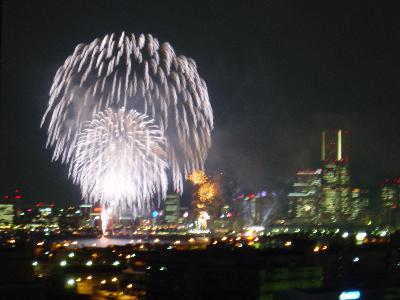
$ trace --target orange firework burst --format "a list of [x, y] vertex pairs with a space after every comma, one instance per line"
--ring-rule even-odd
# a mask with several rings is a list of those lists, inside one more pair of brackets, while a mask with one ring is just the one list
[[200, 201], [201, 202], [205, 203], [206, 202], [211, 202], [215, 197], [217, 192], [217, 188], [215, 183], [211, 182], [207, 182], [200, 186], [200, 187], [198, 191], [198, 197]]
[[202, 170], [195, 170], [188, 176], [188, 180], [194, 184], [195, 185], [201, 185], [203, 184], [207, 181], [207, 177], [204, 171]]

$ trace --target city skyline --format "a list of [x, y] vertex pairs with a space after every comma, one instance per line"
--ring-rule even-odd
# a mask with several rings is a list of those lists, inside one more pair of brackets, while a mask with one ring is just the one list
[[[327, 10], [318, 5], [291, 5], [290, 14], [286, 11], [287, 5], [270, 3], [256, 9], [250, 5], [200, 5], [196, 14], [190, 6], [180, 5], [173, 12], [162, 6], [150, 9], [145, 5], [134, 9], [127, 4], [103, 10], [108, 4], [96, 6], [84, 4], [77, 10], [74, 5], [57, 6], [53, 4], [6, 2], [3, 6], [3, 40], [2, 53], [3, 71], [8, 76], [2, 76], [1, 137], [8, 145], [1, 150], [1, 159], [8, 174], [1, 183], [2, 191], [23, 184], [35, 195], [65, 203], [71, 199], [80, 199], [79, 189], [66, 179], [67, 168], [51, 161], [51, 152], [44, 149], [45, 132], [39, 129], [40, 117], [45, 110], [51, 80], [57, 68], [77, 43], [90, 41], [96, 36], [111, 31], [119, 32], [126, 29], [136, 32], [155, 32], [160, 40], [173, 42], [178, 53], [189, 53], [197, 61], [199, 70], [207, 80], [216, 121], [212, 147], [206, 165], [207, 170], [222, 170], [245, 188], [255, 190], [267, 185], [272, 189], [290, 185], [296, 171], [307, 166], [316, 167], [320, 159], [319, 138], [322, 130], [336, 128], [348, 128], [350, 136], [350, 169], [355, 186], [366, 187], [378, 195], [379, 185], [384, 178], [397, 177], [400, 164], [397, 156], [399, 145], [396, 109], [388, 109], [397, 103], [399, 90], [396, 86], [398, 34], [399, 29], [395, 24], [391, 8], [351, 4], [345, 12], [337, 4], [332, 4]], [[324, 26], [304, 25], [298, 27], [305, 16]], [[194, 35], [187, 36], [181, 29], [182, 22], [189, 24]], [[69, 25], [72, 16], [81, 20], [85, 26]], [[161, 23], [169, 22], [168, 29], [155, 23], [149, 15], [156, 16]], [[236, 21], [242, 14], [248, 17], [239, 26]], [[183, 16], [183, 20], [171, 17], [175, 15]]]

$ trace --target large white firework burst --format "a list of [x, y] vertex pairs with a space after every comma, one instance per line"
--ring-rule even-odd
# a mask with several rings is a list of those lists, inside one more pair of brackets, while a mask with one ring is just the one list
[[135, 213], [150, 210], [152, 196], [165, 197], [168, 185], [166, 171], [167, 167], [165, 147], [165, 139], [161, 130], [143, 115], [135, 111], [127, 112], [122, 108], [115, 112], [111, 109], [98, 113], [93, 120], [86, 123], [82, 132], [79, 136], [73, 159], [70, 165], [70, 175], [81, 188], [83, 197], [91, 202], [101, 201], [103, 207], [107, 207], [115, 212], [127, 207]]
[[117, 38], [112, 34], [95, 40], [89, 44], [79, 44], [73, 53], [58, 70], [51, 88], [49, 104], [42, 120], [41, 127], [46, 121], [48, 125], [48, 133], [47, 146], [54, 147], [53, 158], [69, 165], [76, 155], [78, 141], [87, 122], [92, 120], [100, 113], [112, 108], [114, 112], [124, 107], [126, 111], [134, 110], [152, 120], [163, 134], [165, 141], [166, 160], [172, 176], [174, 188], [181, 192], [183, 181], [193, 170], [202, 169], [211, 143], [211, 132], [213, 128], [213, 115], [205, 82], [198, 74], [196, 63], [190, 58], [176, 55], [170, 43], [161, 44], [149, 34], [136, 35], [123, 33]]

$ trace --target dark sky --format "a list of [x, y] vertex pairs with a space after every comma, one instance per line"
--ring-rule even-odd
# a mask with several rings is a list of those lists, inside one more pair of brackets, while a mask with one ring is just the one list
[[38, 127], [48, 100], [48, 92], [55, 72], [78, 43], [87, 42], [111, 32], [151, 33], [161, 41], [169, 41], [177, 53], [195, 58], [201, 75], [207, 82], [215, 115], [216, 127], [213, 134], [213, 145], [207, 163], [208, 170], [222, 169], [245, 187], [254, 189], [264, 187], [277, 188], [292, 181], [296, 170], [319, 166], [320, 131], [329, 128], [347, 128], [350, 132], [351, 179], [354, 184], [376, 190], [383, 178], [400, 175], [400, 128], [399, 124], [400, 74], [400, 21], [398, 8], [377, 1], [275, 1], [176, 1], [103, 1], [25, 1], [3, 0], [2, 12], [1, 59], [1, 193], [20, 185], [31, 198], [65, 203], [79, 200], [79, 192], [67, 178], [67, 168], [51, 161], [51, 151], [45, 149], [45, 132]]

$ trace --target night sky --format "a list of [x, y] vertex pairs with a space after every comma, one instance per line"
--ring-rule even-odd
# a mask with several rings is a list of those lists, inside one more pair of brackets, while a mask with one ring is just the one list
[[55, 201], [61, 204], [80, 200], [79, 190], [67, 179], [67, 167], [51, 162], [51, 151], [45, 148], [45, 131], [38, 127], [48, 101], [48, 92], [57, 69], [71, 53], [78, 43], [87, 42], [112, 32], [152, 33], [160, 42], [169, 41], [177, 53], [195, 58], [200, 73], [207, 83], [213, 107], [216, 126], [213, 135], [213, 145], [206, 165], [208, 170], [222, 170], [246, 189], [277, 189], [291, 183], [297, 169], [319, 167], [321, 130], [332, 128], [348, 128], [350, 133], [350, 167], [352, 184], [376, 191], [384, 178], [400, 176], [400, 130], [399, 121], [400, 77], [400, 20], [397, 7], [385, 5], [379, 1], [290, 1], [176, 1], [103, 1], [23, 1], [9, 0], [2, 3], [1, 68], [1, 194], [16, 187], [22, 187], [31, 200]]

